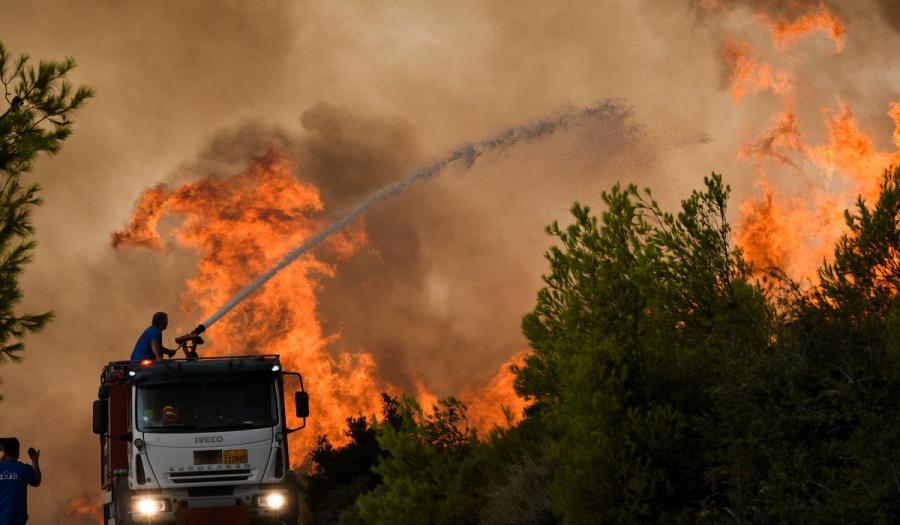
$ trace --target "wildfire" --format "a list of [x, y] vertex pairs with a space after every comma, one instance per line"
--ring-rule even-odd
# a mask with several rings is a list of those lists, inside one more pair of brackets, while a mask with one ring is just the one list
[[[883, 170], [900, 162], [900, 152], [880, 151], [870, 133], [861, 129], [850, 106], [838, 99], [837, 108], [822, 107], [824, 143], [809, 144], [797, 111], [797, 85], [802, 72], [802, 64], [791, 65], [800, 54], [793, 49], [801, 39], [822, 33], [835, 42], [835, 54], [842, 51], [849, 25], [841, 14], [822, 1], [796, 1], [789, 2], [752, 2], [758, 6], [757, 19], [771, 30], [772, 46], [765, 59], [749, 44], [731, 36], [726, 42], [723, 58], [729, 72], [728, 80], [735, 104], [760, 91], [772, 91], [782, 107], [773, 113], [772, 124], [739, 151], [738, 157], [758, 160], [759, 184], [764, 194], [743, 203], [735, 237], [748, 259], [758, 267], [777, 266], [795, 278], [815, 278], [817, 269], [832, 253], [834, 244], [845, 229], [842, 210], [852, 205], [858, 195], [868, 200], [876, 196]], [[893, 143], [900, 148], [900, 103], [890, 104], [888, 113], [894, 122]], [[736, 7], [742, 3], [736, 0], [725, 5], [721, 2], [708, 2], [701, 5], [710, 10]], [[770, 63], [788, 64], [784, 70], [776, 70]], [[788, 170], [785, 177], [776, 177], [773, 170]], [[804, 82], [804, 92], [811, 88]]]
[[855, 189], [867, 199], [877, 195], [881, 173], [884, 169], [900, 160], [900, 152], [879, 152], [875, 146], [873, 139], [858, 128], [853, 112], [846, 104], [839, 102], [840, 113], [835, 115], [826, 107], [822, 110], [827, 120], [829, 144], [809, 149], [808, 155], [810, 160], [824, 169], [828, 174], [839, 173], [855, 181]]
[[[170, 251], [162, 237], [169, 236], [179, 245], [193, 249], [199, 257], [196, 275], [187, 281], [187, 289], [180, 298], [184, 312], [201, 317], [215, 311], [259, 275], [278, 263], [284, 255], [326, 226], [323, 205], [316, 187], [299, 182], [294, 173], [296, 166], [277, 151], [271, 150], [265, 158], [256, 160], [251, 170], [229, 177], [203, 180], [173, 188], [163, 185], [145, 191], [127, 228], [112, 234], [112, 243], [115, 248], [136, 247]], [[326, 351], [329, 340], [323, 334], [317, 314], [318, 279], [338, 272], [340, 263], [371, 243], [362, 220], [328, 238], [323, 248], [332, 263], [307, 253], [290, 265], [217, 322], [209, 334], [209, 355], [281, 354], [284, 368], [302, 372], [313, 408], [307, 431], [293, 435], [292, 450], [296, 462], [303, 458], [317, 435], [327, 434], [334, 444], [341, 444], [346, 417], [358, 414], [377, 414], [381, 406], [380, 391], [403, 395], [378, 376], [378, 363], [363, 349], [356, 353], [343, 353], [335, 357]], [[429, 406], [436, 400], [423, 384], [415, 394], [423, 406]], [[170, 231], [159, 231], [162, 217], [180, 216], [182, 221]], [[509, 405], [514, 396], [511, 386], [505, 394], [498, 392], [492, 400]], [[492, 421], [489, 417], [483, 417], [483, 425]], [[492, 422], [503, 421], [499, 413]]]
[[844, 38], [848, 30], [848, 25], [843, 14], [832, 8], [823, 0], [700, 0], [700, 6], [710, 11], [734, 9], [746, 6], [755, 8], [757, 17], [770, 28], [774, 45], [783, 48], [812, 33], [825, 32], [835, 43], [837, 53], [843, 49]]
[[772, 18], [764, 14], [760, 15], [763, 20], [770, 25], [776, 45], [783, 47], [794, 42], [800, 38], [814, 32], [826, 32], [835, 43], [837, 52], [842, 51], [844, 39], [847, 29], [842, 17], [834, 12], [823, 2], [794, 2], [795, 7], [801, 10], [801, 14], [794, 19]]
[[[522, 353], [512, 358], [501, 366], [500, 370], [487, 385], [464, 392], [460, 397], [467, 402], [469, 410], [469, 420], [471, 425], [484, 433], [495, 425], [506, 420], [507, 416], [511, 418], [509, 424], [521, 419], [524, 408], [529, 404], [524, 399], [512, 395], [515, 376], [509, 368], [513, 365], [523, 365], [525, 353]], [[482, 439], [486, 434], [482, 433]]]
[[775, 70], [769, 63], [760, 63], [754, 55], [754, 50], [750, 44], [736, 39], [729, 39], [725, 46], [724, 59], [732, 69], [728, 82], [733, 85], [732, 92], [733, 101], [737, 102], [744, 98], [761, 90], [771, 89], [775, 93], [781, 95], [788, 95], [792, 87], [789, 77], [783, 72]]
[[69, 499], [66, 503], [65, 515], [67, 519], [66, 524], [71, 525], [94, 525], [103, 523], [102, 512], [101, 499], [99, 495], [82, 494]]

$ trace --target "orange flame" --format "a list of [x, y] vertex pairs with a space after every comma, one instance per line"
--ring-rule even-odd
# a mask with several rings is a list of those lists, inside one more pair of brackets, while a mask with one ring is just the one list
[[[833, 10], [822, 0], [769, 0], [753, 2], [758, 5], [757, 16], [769, 26], [775, 46], [781, 48], [797, 42], [801, 38], [817, 32], [825, 32], [835, 43], [837, 52], [841, 52], [848, 27], [843, 15]], [[700, 5], [707, 10], [715, 11], [721, 8], [735, 8], [743, 4], [742, 0], [700, 0]]]
[[65, 523], [73, 525], [103, 524], [101, 500], [100, 495], [83, 494], [69, 499], [66, 503], [65, 515], [67, 519]]
[[[192, 248], [199, 256], [196, 275], [187, 282], [188, 290], [180, 297], [183, 310], [198, 317], [212, 313], [258, 276], [279, 262], [283, 256], [326, 225], [318, 189], [299, 182], [292, 172], [297, 167], [273, 149], [265, 158], [256, 160], [252, 169], [228, 178], [203, 180], [173, 188], [158, 186], [145, 192], [127, 229], [111, 234], [114, 248], [139, 247], [167, 251], [159, 231], [160, 219], [171, 214], [183, 217], [182, 223], [168, 232], [177, 244]], [[297, 462], [305, 455], [317, 435], [326, 434], [336, 446], [346, 439], [343, 432], [347, 416], [376, 414], [381, 406], [380, 391], [399, 395], [390, 384], [378, 377], [378, 366], [371, 354], [364, 352], [330, 355], [317, 314], [318, 278], [334, 275], [340, 262], [370, 244], [363, 220], [327, 239], [324, 252], [338, 262], [327, 263], [308, 253], [287, 267], [215, 324], [209, 334], [211, 355], [281, 354], [284, 369], [302, 372], [313, 408], [307, 430], [292, 435], [291, 450]], [[416, 393], [422, 406], [430, 406], [436, 400], [422, 384]], [[515, 398], [511, 387], [506, 396], [496, 395], [500, 403]]]
[[789, 78], [785, 73], [775, 70], [769, 63], [761, 63], [754, 56], [754, 50], [750, 44], [734, 39], [726, 41], [723, 57], [732, 71], [727, 82], [733, 85], [732, 92], [733, 101], [738, 102], [746, 96], [762, 90], [771, 89], [775, 94], [786, 95], [790, 93], [792, 86]]
[[835, 41], [836, 51], [839, 52], [843, 49], [844, 39], [847, 29], [842, 17], [835, 13], [823, 2], [810, 2], [805, 5], [801, 4], [795, 4], [809, 10], [793, 20], [777, 19], [777, 20], [763, 14], [761, 16], [771, 27], [775, 44], [780, 47], [793, 43], [800, 38], [814, 32], [826, 32], [831, 39]]
[[[725, 63], [731, 68], [732, 99], [736, 102], [761, 90], [770, 89], [780, 97], [782, 108], [773, 115], [773, 124], [740, 149], [738, 157], [758, 160], [759, 182], [764, 194], [742, 203], [735, 238], [749, 260], [759, 267], [778, 266], [792, 277], [814, 279], [818, 266], [832, 254], [834, 244], [845, 230], [842, 210], [852, 205], [858, 195], [869, 200], [876, 195], [884, 168], [900, 163], [900, 152], [879, 151], [870, 133], [861, 130], [850, 107], [838, 100], [838, 112], [823, 107], [825, 142], [818, 145], [808, 144], [795, 109], [797, 72], [785, 71], [773, 76], [771, 67], [756, 56], [756, 51], [748, 45], [731, 37], [726, 43]], [[842, 16], [819, 0], [763, 4], [779, 11], [782, 15], [772, 16], [764, 9], [757, 15], [772, 31], [774, 62], [791, 63], [783, 54], [787, 45], [806, 35], [824, 31], [837, 45], [837, 53], [841, 52], [848, 25]], [[894, 144], [900, 148], [900, 103], [891, 104], [888, 114], [894, 121]], [[790, 168], [789, 177], [777, 178], [763, 165], [764, 161], [775, 163], [774, 169]], [[772, 181], [779, 181], [781, 188], [774, 187]], [[721, 4], [707, 6], [712, 10]]]
[[[525, 353], [521, 353], [503, 364], [498, 372], [488, 384], [482, 387], [470, 389], [459, 396], [468, 406], [468, 416], [470, 424], [479, 430], [482, 437], [486, 437], [488, 431], [495, 425], [506, 423], [514, 424], [522, 418], [522, 413], [528, 403], [522, 398], [513, 395], [513, 384], [515, 377], [511, 370], [512, 365], [523, 366]], [[507, 415], [503, 411], [507, 412], [511, 420], [507, 421]]]
[[[739, 151], [739, 157], [756, 157], [762, 159], [769, 158], [782, 165], [787, 164], [798, 167], [789, 155], [790, 152], [803, 151], [804, 147], [802, 143], [803, 136], [799, 128], [798, 120], [791, 104], [788, 104], [781, 113], [777, 114], [772, 118], [776, 125], [763, 132], [755, 144], [747, 144]], [[767, 189], [769, 185], [764, 185]]]
[[[112, 234], [114, 247], [133, 246], [165, 250], [158, 228], [160, 216], [183, 215], [183, 222], [171, 232], [178, 244], [193, 248], [200, 257], [196, 276], [188, 281], [188, 290], [181, 297], [182, 306], [189, 314], [197, 305], [203, 314], [213, 312], [256, 276], [275, 264], [281, 256], [321, 227], [323, 205], [315, 188], [299, 183], [292, 173], [293, 165], [274, 151], [256, 162], [252, 169], [229, 178], [203, 180], [173, 189], [161, 185], [145, 192], [127, 229]], [[341, 439], [344, 418], [359, 412], [374, 412], [379, 407], [377, 394], [390, 386], [374, 378], [376, 366], [370, 354], [330, 356], [316, 314], [317, 276], [333, 274], [335, 268], [308, 255], [282, 271], [279, 277], [248, 298], [229, 315], [218, 322], [210, 336], [211, 348], [208, 352], [216, 355], [281, 354], [284, 369], [303, 372], [315, 412], [309, 423], [310, 431], [293, 434], [292, 452], [302, 453], [318, 433]], [[326, 249], [340, 258], [348, 256], [368, 242], [360, 224], [330, 238]]]
[[751, 261], [759, 268], [777, 267], [795, 278], [815, 280], [817, 267], [832, 253], [834, 243], [843, 232], [842, 209], [837, 197], [833, 195], [812, 193], [802, 198], [781, 195], [771, 187], [763, 174], [758, 183], [763, 189], [763, 195], [743, 202], [740, 206], [740, 218], [735, 231], [735, 240], [743, 249], [745, 258]]
[[900, 103], [895, 102], [890, 104], [889, 112], [888, 113], [895, 122], [895, 129], [893, 133], [893, 143], [900, 149]]
[[837, 172], [853, 180], [856, 184], [854, 189], [869, 199], [877, 194], [883, 170], [900, 160], [900, 152], [881, 152], [877, 150], [871, 137], [859, 129], [855, 121], [854, 115], [849, 106], [840, 102], [840, 115], [833, 115], [827, 108], [822, 110], [827, 119], [827, 125], [829, 144], [810, 149], [809, 154], [810, 160], [825, 169], [829, 175]]

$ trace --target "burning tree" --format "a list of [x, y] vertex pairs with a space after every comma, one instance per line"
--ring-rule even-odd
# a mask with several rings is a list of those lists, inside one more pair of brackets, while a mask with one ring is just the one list
[[603, 194], [607, 208], [598, 219], [576, 203], [574, 224], [564, 229], [555, 224], [547, 230], [561, 242], [547, 254], [551, 269], [533, 312], [524, 317], [523, 329], [534, 350], [517, 370], [516, 391], [532, 400], [542, 431], [536, 439], [548, 445], [556, 466], [550, 486], [556, 512], [568, 522], [717, 522], [894, 523], [900, 513], [897, 496], [900, 492], [900, 403], [896, 394], [900, 381], [897, 299], [900, 288], [900, 167], [885, 171], [877, 200], [859, 199], [855, 208], [845, 213], [846, 232], [835, 246], [833, 260], [820, 266], [818, 283], [804, 285], [778, 272], [777, 287], [768, 285], [730, 242], [730, 228], [724, 219], [728, 190], [718, 175], [706, 180], [706, 188], [685, 200], [678, 216], [665, 213], [633, 187]]
[[4, 94], [8, 107], [0, 117], [0, 252], [0, 363], [17, 362], [22, 358], [18, 355], [24, 348], [23, 338], [28, 334], [40, 331], [52, 318], [52, 313], [24, 314], [17, 312], [16, 307], [23, 297], [17, 280], [31, 258], [35, 243], [31, 214], [34, 207], [43, 204], [38, 195], [40, 188], [38, 184], [23, 184], [21, 176], [33, 169], [34, 162], [40, 153], [54, 154], [59, 151], [64, 140], [71, 134], [73, 116], [95, 92], [90, 87], [82, 86], [75, 89], [65, 78], [75, 66], [74, 58], [69, 57], [62, 61], [40, 61], [37, 67], [27, 65], [30, 57], [24, 53], [14, 59], [0, 42], [0, 80], [4, 87]]

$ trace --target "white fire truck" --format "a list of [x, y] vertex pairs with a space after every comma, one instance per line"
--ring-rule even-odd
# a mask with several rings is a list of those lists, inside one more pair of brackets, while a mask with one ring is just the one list
[[[103, 523], [109, 525], [156, 524], [201, 525], [296, 524], [299, 512], [297, 478], [290, 468], [288, 435], [305, 426], [309, 408], [300, 373], [282, 371], [278, 355], [180, 359], [137, 362], [111, 362], [102, 370], [99, 397], [93, 408], [93, 432], [100, 435]], [[296, 430], [287, 427], [284, 397], [285, 384], [293, 375], [300, 390], [295, 392], [296, 416], [304, 421]]]

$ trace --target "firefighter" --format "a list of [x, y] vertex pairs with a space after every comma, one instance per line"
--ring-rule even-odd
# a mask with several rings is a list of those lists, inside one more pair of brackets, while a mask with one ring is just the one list
[[7, 524], [24, 524], [28, 521], [27, 508], [27, 486], [38, 487], [41, 483], [42, 476], [39, 464], [40, 451], [30, 447], [27, 451], [32, 463], [30, 466], [18, 461], [20, 452], [20, 445], [17, 438], [6, 438], [3, 444], [3, 454], [0, 458], [0, 523]]
[[165, 348], [162, 344], [162, 332], [168, 327], [168, 315], [163, 312], [156, 312], [152, 318], [152, 324], [140, 336], [135, 345], [131, 358], [132, 361], [155, 360], [162, 360], [164, 355], [171, 357], [175, 356], [176, 350]]

